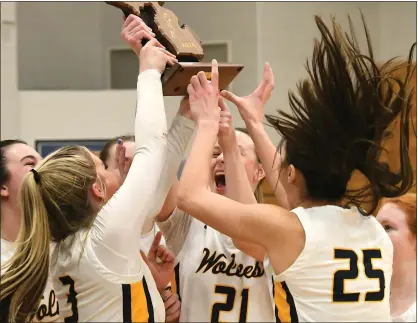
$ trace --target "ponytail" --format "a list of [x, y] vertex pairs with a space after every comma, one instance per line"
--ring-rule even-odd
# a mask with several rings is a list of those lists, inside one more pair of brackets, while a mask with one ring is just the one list
[[0, 300], [2, 304], [2, 310], [9, 303], [7, 321], [20, 323], [27, 322], [32, 320], [40, 303], [43, 292], [47, 282], [49, 267], [49, 248], [51, 237], [49, 226], [47, 212], [43, 200], [41, 190], [41, 181], [37, 184], [34, 177], [37, 173], [35, 172], [29, 172], [24, 179], [21, 188], [21, 197], [22, 217], [21, 228], [16, 241], [16, 250], [10, 261], [2, 265], [2, 271], [0, 287]]

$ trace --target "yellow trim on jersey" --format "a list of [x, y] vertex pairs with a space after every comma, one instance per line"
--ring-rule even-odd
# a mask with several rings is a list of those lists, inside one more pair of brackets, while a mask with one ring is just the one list
[[274, 281], [274, 293], [275, 291], [274, 297], [274, 301], [276, 306], [278, 310], [278, 315], [281, 322], [291, 322], [290, 306], [287, 300], [286, 293], [282, 286], [283, 285], [279, 282]]
[[131, 314], [132, 322], [148, 322], [149, 317], [147, 300], [146, 298], [143, 281], [129, 285], [131, 286]]
[[171, 289], [173, 294], [178, 294], [178, 290], [176, 278], [175, 273], [174, 271], [171, 279], [170, 281], [171, 283]]

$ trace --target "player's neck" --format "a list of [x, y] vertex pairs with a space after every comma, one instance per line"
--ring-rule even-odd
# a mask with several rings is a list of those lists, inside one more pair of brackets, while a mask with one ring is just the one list
[[304, 199], [300, 199], [298, 203], [295, 204], [306, 209], [316, 207], [329, 205], [332, 204], [327, 201], [319, 201], [306, 198], [302, 198]]
[[20, 228], [20, 221], [21, 223], [20, 217], [19, 210], [16, 210], [11, 204], [6, 201], [2, 201], [1, 206], [1, 238], [8, 241], [13, 242], [15, 241], [18, 235]]
[[390, 299], [391, 313], [392, 317], [396, 317], [402, 314], [408, 310], [416, 300], [416, 262], [412, 261], [403, 263], [403, 265], [397, 269], [396, 273], [392, 276], [391, 285], [391, 292]]

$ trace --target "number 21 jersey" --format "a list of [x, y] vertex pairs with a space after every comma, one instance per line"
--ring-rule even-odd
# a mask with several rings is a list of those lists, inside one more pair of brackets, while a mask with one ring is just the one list
[[275, 310], [273, 295], [272, 276], [266, 273], [263, 263], [258, 262], [253, 258], [236, 249], [231, 239], [180, 210], [176, 210], [167, 221], [158, 224], [165, 237], [168, 247], [176, 256], [175, 278], [170, 285], [180, 296], [182, 303], [180, 322], [276, 322]]

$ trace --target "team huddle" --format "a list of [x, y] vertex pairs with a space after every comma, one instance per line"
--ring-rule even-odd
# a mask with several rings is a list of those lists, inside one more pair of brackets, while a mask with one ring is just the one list
[[[313, 57], [307, 67], [309, 76], [298, 84], [297, 92], [289, 93], [290, 113], [279, 111], [277, 115], [264, 115], [264, 108], [274, 89], [274, 75], [269, 64], [265, 63], [263, 77], [255, 91], [244, 98], [219, 89], [218, 63], [213, 60], [210, 82], [203, 71], [193, 76], [171, 126], [167, 127], [161, 79], [162, 72], [178, 60], [154, 38], [152, 32], [139, 17], [129, 15], [122, 26], [122, 38], [139, 57], [139, 68], [134, 136], [115, 139], [105, 146], [99, 157], [84, 147], [70, 146], [59, 149], [43, 159], [25, 142], [16, 140], [2, 141], [1, 177], [2, 185], [2, 218], [0, 322], [52, 321], [81, 322], [340, 322], [348, 321], [387, 322], [392, 321], [390, 299], [394, 248], [389, 235], [373, 214], [382, 199], [403, 196], [413, 187], [414, 176], [409, 157], [408, 125], [412, 102], [409, 85], [414, 67], [411, 54], [403, 66], [408, 72], [406, 76], [396, 78], [387, 67], [383, 68], [375, 63], [367, 31], [368, 53], [361, 52], [353, 33], [344, 33], [335, 21], [329, 29], [319, 17], [314, 17], [322, 38], [314, 42]], [[399, 172], [392, 171], [380, 158], [387, 129], [396, 120], [400, 121]], [[260, 187], [264, 180], [268, 181], [280, 206], [264, 204]], [[361, 171], [368, 183], [358, 189], [346, 189], [354, 170]], [[247, 127], [235, 128], [226, 100], [235, 105]], [[283, 138], [278, 147], [273, 144], [263, 126], [264, 118]], [[192, 146], [179, 179], [177, 173], [190, 142]]]

